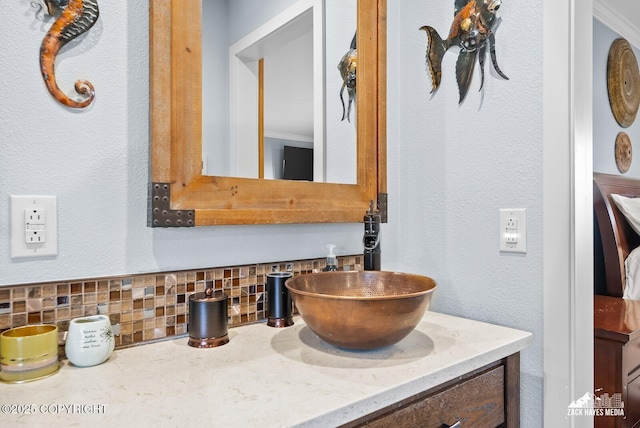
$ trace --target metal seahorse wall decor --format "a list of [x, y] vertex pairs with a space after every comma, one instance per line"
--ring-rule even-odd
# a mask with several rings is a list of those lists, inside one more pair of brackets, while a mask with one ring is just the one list
[[95, 96], [94, 86], [88, 80], [76, 80], [75, 85], [75, 92], [88, 97], [82, 101], [75, 101], [62, 92], [56, 81], [54, 67], [56, 57], [61, 48], [71, 41], [89, 30], [95, 23], [99, 16], [97, 0], [43, 0], [49, 15], [54, 16], [55, 20], [43, 39], [40, 50], [40, 68], [47, 89], [55, 99], [64, 105], [73, 108], [83, 108], [91, 104]]
[[426, 31], [428, 40], [427, 63], [432, 79], [432, 93], [439, 88], [441, 77], [441, 65], [443, 56], [448, 49], [455, 45], [460, 46], [460, 52], [456, 64], [456, 74], [459, 91], [459, 104], [463, 101], [469, 89], [477, 56], [480, 65], [481, 77], [480, 91], [484, 82], [484, 65], [487, 46], [489, 46], [491, 61], [496, 72], [503, 78], [508, 80], [507, 76], [501, 71], [497, 63], [495, 48], [495, 37], [493, 31], [496, 21], [496, 13], [503, 0], [455, 0], [454, 19], [448, 37], [443, 41], [435, 29], [429, 26], [424, 26], [419, 29]]

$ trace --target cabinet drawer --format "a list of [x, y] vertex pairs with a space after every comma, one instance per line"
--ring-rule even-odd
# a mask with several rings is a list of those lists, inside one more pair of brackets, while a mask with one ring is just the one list
[[446, 389], [412, 401], [373, 420], [364, 422], [361, 426], [385, 428], [391, 426], [395, 428], [440, 428], [442, 424], [451, 425], [460, 420], [462, 427], [470, 427], [479, 428], [499, 426], [505, 422], [505, 393], [504, 389], [505, 381], [504, 366], [501, 365], [451, 386]]
[[630, 427], [636, 427], [640, 426], [640, 377], [638, 377], [627, 385], [627, 400], [624, 407], [625, 415], [627, 419], [626, 424]]

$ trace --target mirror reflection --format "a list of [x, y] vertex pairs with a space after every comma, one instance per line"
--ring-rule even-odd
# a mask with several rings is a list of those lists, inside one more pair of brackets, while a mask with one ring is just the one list
[[339, 93], [343, 82], [338, 67], [340, 60], [350, 48], [357, 20], [357, 0], [202, 0], [202, 89], [203, 93], [202, 124], [203, 175], [252, 178], [301, 180], [353, 184], [357, 182], [357, 170], [355, 104], [351, 112], [351, 121], [342, 120], [343, 112]]

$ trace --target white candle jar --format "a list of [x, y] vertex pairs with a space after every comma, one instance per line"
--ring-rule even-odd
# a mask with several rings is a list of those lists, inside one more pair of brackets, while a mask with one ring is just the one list
[[96, 365], [106, 361], [114, 350], [115, 342], [111, 326], [110, 319], [104, 315], [91, 316], [76, 318], [70, 322], [65, 344], [65, 352], [69, 361], [76, 366], [85, 367]]

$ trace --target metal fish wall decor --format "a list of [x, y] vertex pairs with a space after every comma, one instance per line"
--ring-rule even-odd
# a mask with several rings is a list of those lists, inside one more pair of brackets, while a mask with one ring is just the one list
[[69, 42], [86, 32], [94, 25], [99, 16], [97, 0], [43, 0], [48, 14], [56, 18], [42, 41], [40, 52], [40, 67], [43, 78], [48, 90], [55, 99], [66, 106], [73, 108], [83, 108], [91, 104], [95, 96], [94, 86], [88, 80], [76, 80], [75, 85], [75, 91], [79, 94], [88, 96], [82, 101], [75, 101], [62, 92], [56, 81], [54, 67], [56, 57], [61, 48]]
[[[356, 45], [357, 35], [357, 31], [352, 40], [349, 51], [343, 56], [338, 65], [338, 69], [343, 81], [340, 91], [340, 98], [343, 110], [342, 121], [346, 118], [350, 123], [350, 115], [352, 104], [355, 100], [356, 88], [357, 55], [357, 49]], [[348, 108], [345, 108], [345, 103], [343, 97], [344, 88], [347, 88], [348, 94]]]
[[459, 104], [466, 97], [472, 78], [477, 56], [480, 66], [481, 78], [480, 91], [484, 82], [484, 65], [487, 46], [489, 46], [491, 61], [496, 72], [503, 78], [508, 80], [507, 76], [501, 71], [497, 63], [495, 48], [495, 39], [493, 28], [496, 22], [496, 13], [503, 0], [455, 0], [454, 19], [448, 37], [443, 41], [435, 29], [429, 26], [424, 26], [419, 29], [427, 32], [428, 44], [426, 59], [432, 80], [432, 93], [438, 89], [441, 81], [441, 65], [443, 56], [448, 49], [455, 45], [460, 46], [460, 52], [456, 64], [456, 74], [459, 91]]

